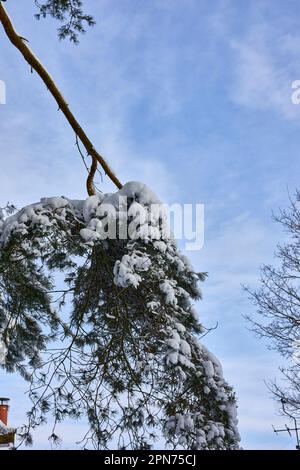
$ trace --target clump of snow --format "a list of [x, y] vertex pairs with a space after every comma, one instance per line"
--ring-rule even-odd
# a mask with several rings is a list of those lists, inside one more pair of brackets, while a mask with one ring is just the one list
[[15, 428], [10, 427], [6, 425], [0, 420], [0, 436], [6, 435], [16, 431]]
[[213, 377], [214, 375], [214, 367], [212, 362], [210, 361], [204, 361], [203, 365], [205, 372], [206, 376], [209, 377]]
[[181, 339], [180, 344], [180, 349], [183, 355], [189, 357], [191, 356], [191, 348], [189, 344], [183, 339]]
[[139, 284], [141, 280], [141, 277], [138, 273], [148, 270], [151, 264], [150, 258], [146, 255], [138, 253], [133, 253], [130, 255], [124, 255], [121, 260], [119, 260], [115, 263], [114, 270], [114, 281], [117, 286], [126, 287], [131, 285], [136, 288]]
[[[7, 352], [7, 348], [3, 341], [3, 339], [2, 341], [0, 337], [0, 365], [5, 363], [6, 356]], [[1, 336], [1, 332], [0, 334]]]
[[176, 294], [176, 292], [174, 288], [176, 284], [174, 281], [166, 280], [160, 284], [160, 289], [165, 295], [165, 299], [168, 304], [175, 306], [177, 305], [178, 301]]

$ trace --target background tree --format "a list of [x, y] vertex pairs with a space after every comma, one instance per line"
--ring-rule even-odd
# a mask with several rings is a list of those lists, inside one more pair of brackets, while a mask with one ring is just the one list
[[287, 365], [281, 369], [284, 380], [284, 386], [279, 386], [275, 381], [270, 387], [277, 400], [285, 402], [286, 409], [293, 415], [300, 417], [300, 192], [297, 191], [295, 199], [291, 201], [290, 209], [280, 211], [279, 215], [274, 217], [275, 221], [281, 225], [288, 236], [288, 242], [278, 246], [275, 255], [278, 261], [277, 266], [265, 265], [261, 267], [261, 287], [257, 290], [246, 289], [257, 307], [257, 312], [256, 316], [247, 317], [252, 325], [253, 331], [261, 337], [270, 340], [269, 347], [279, 352], [287, 361]]

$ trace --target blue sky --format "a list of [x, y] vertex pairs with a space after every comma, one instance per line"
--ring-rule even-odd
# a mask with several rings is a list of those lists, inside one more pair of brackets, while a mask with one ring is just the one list
[[[291, 82], [300, 78], [300, 4], [295, 0], [255, 0], [251, 2], [236, 0], [109, 0], [85, 0], [86, 10], [95, 16], [97, 25], [83, 36], [78, 47], [57, 40], [55, 21], [35, 21], [33, 0], [8, 0], [7, 7], [20, 34], [28, 39], [31, 47], [52, 75], [96, 147], [108, 160], [122, 181], [138, 180], [147, 184], [167, 203], [205, 203], [205, 244], [201, 251], [188, 254], [197, 270], [209, 271], [209, 277], [203, 286], [204, 299], [198, 306], [200, 317], [206, 326], [220, 325], [206, 339], [206, 343], [222, 362], [227, 380], [235, 387], [239, 403], [240, 431], [244, 448], [293, 449], [294, 442], [290, 438], [273, 435], [271, 424], [281, 426], [285, 421], [280, 418], [264, 382], [274, 378], [284, 361], [249, 332], [242, 315], [253, 312], [253, 308], [241, 288], [241, 284], [258, 285], [260, 264], [272, 261], [275, 244], [284, 240], [284, 235], [271, 219], [272, 210], [288, 206], [288, 192], [293, 194], [299, 182], [299, 155], [300, 107], [291, 103]], [[39, 78], [33, 73], [0, 29], [0, 79], [5, 81], [7, 89], [7, 105], [0, 105], [0, 207], [9, 200], [19, 206], [39, 200], [42, 196], [65, 195], [71, 198], [84, 198], [86, 173], [75, 147], [74, 135]], [[23, 394], [26, 388], [19, 377], [0, 372], [0, 393], [12, 397], [11, 421], [15, 426], [23, 422], [27, 401]], [[62, 448], [72, 448], [85, 424], [65, 423], [60, 428], [65, 437]], [[46, 427], [36, 435], [36, 448], [48, 446]], [[112, 191], [113, 187], [105, 177], [100, 189]]]

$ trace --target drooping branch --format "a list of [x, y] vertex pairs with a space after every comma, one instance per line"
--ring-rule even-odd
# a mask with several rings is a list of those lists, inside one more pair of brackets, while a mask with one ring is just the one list
[[[68, 104], [65, 100], [52, 78], [44, 67], [32, 52], [26, 43], [23, 37], [18, 35], [4, 7], [0, 0], [0, 20], [7, 35], [12, 44], [19, 50], [32, 69], [36, 71], [56, 101], [60, 109], [63, 113], [72, 128], [82, 143], [86, 150], [88, 155], [90, 155], [92, 159], [92, 168], [95, 168], [95, 162], [99, 162], [105, 173], [119, 189], [123, 186], [106, 161], [97, 151], [83, 129], [80, 125], [71, 111]], [[92, 178], [89, 179], [89, 193], [94, 194], [93, 183]], [[89, 175], [93, 175], [92, 171]]]

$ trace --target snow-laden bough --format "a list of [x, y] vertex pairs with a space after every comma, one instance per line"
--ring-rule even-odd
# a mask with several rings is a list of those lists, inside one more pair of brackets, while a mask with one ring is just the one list
[[237, 449], [239, 440], [235, 395], [224, 379], [220, 363], [198, 339], [203, 330], [193, 305], [201, 296], [197, 283], [205, 277], [200, 273], [195, 273], [188, 261], [179, 251], [170, 233], [164, 208], [156, 196], [142, 183], [130, 182], [115, 194], [98, 194], [81, 201], [63, 197], [45, 198], [0, 221], [0, 334], [4, 367], [9, 371], [18, 370], [30, 381], [30, 396], [34, 405], [29, 414], [29, 423], [23, 430], [24, 437], [30, 439], [30, 430], [44, 421], [51, 412], [56, 423], [66, 418], [87, 418], [90, 427], [84, 438], [85, 442], [91, 440], [97, 448], [148, 448], [163, 437], [169, 446], [190, 449]]

